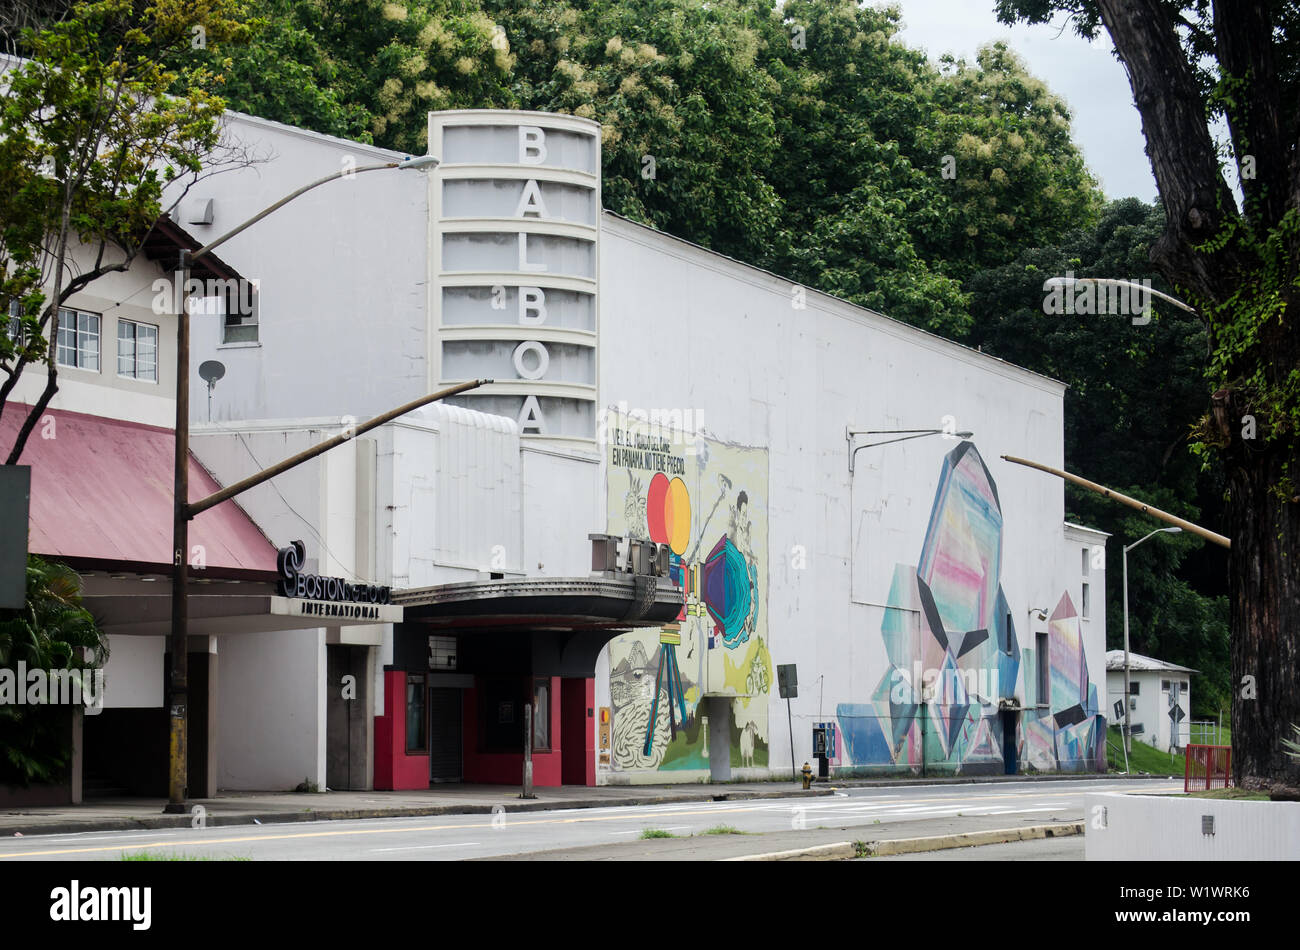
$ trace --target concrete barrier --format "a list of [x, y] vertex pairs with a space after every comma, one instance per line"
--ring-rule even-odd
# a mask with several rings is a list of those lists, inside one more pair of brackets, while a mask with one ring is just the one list
[[1300, 802], [1246, 801], [1115, 793], [1089, 793], [1085, 795], [1085, 855], [1087, 860], [1227, 861], [1232, 860], [1300, 860]]

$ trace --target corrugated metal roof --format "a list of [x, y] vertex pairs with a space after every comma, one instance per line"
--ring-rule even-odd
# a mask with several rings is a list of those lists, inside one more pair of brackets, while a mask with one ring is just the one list
[[[174, 445], [173, 430], [50, 408], [45, 414], [53, 424], [40, 423], [29, 438], [19, 463], [32, 467], [29, 551], [55, 557], [159, 565], [164, 571], [171, 565]], [[276, 571], [276, 553], [273, 545], [244, 511], [231, 501], [198, 515], [190, 524], [190, 545], [203, 545], [207, 567], [272, 572]], [[189, 462], [190, 500], [195, 501], [222, 488], [191, 454]], [[0, 446], [11, 447], [29, 407], [10, 402], [0, 417]]]
[[[1129, 665], [1130, 671], [1156, 671], [1197, 673], [1200, 671], [1163, 661], [1130, 651], [1129, 656]], [[1106, 670], [1111, 671], [1122, 671], [1124, 667], [1124, 650], [1111, 650], [1106, 653]]]

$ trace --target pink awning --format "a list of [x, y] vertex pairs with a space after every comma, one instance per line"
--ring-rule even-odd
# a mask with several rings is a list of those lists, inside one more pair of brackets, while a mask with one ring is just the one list
[[[30, 436], [19, 463], [32, 468], [29, 551], [53, 557], [157, 566], [164, 572], [171, 565], [174, 445], [173, 430], [84, 414], [50, 409]], [[190, 524], [189, 545], [202, 545], [208, 569], [266, 572], [276, 571], [276, 549], [246, 513], [230, 500], [197, 516]], [[0, 418], [0, 445], [8, 453], [30, 407], [10, 402]], [[204, 498], [221, 487], [191, 454], [189, 460], [189, 500]]]

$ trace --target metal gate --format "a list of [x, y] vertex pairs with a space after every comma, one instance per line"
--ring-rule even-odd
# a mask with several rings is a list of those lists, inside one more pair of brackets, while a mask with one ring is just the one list
[[430, 687], [428, 693], [428, 706], [430, 719], [429, 738], [430, 764], [430, 783], [459, 782], [462, 778], [462, 691], [456, 688]]

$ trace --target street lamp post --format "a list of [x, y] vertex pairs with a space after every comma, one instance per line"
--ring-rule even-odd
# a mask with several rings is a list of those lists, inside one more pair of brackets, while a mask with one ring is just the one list
[[[955, 432], [945, 429], [901, 430], [875, 430], [855, 429], [848, 425], [846, 429], [846, 439], [849, 445], [848, 467], [851, 479], [855, 470], [854, 466], [856, 453], [865, 448], [876, 447], [908, 440], [943, 434], [953, 438], [966, 439], [973, 437], [974, 433], [970, 431]], [[921, 775], [926, 776], [925, 741], [925, 721], [927, 705], [926, 693], [922, 685], [921, 712]], [[853, 445], [854, 437], [859, 435], [888, 435], [897, 437], [874, 442], [867, 442], [857, 446]], [[850, 518], [850, 551], [856, 550], [853, 535], [853, 520]]]
[[[872, 430], [854, 429], [849, 426], [846, 430], [846, 439], [850, 445], [850, 450], [848, 462], [850, 475], [854, 472], [854, 464], [856, 453], [862, 449], [884, 445], [934, 435], [945, 434], [953, 438], [967, 439], [973, 437], [973, 431], [953, 432], [943, 429], [907, 430]], [[856, 435], [895, 435], [900, 437], [874, 442], [870, 442], [854, 447], [852, 443]]]
[[1181, 533], [1182, 528], [1174, 526], [1155, 530], [1136, 542], [1123, 548], [1122, 562], [1123, 566], [1123, 600], [1124, 634], [1124, 744], [1126, 759], [1131, 750], [1130, 703], [1130, 651], [1127, 572], [1127, 553], [1153, 536], [1162, 533]]
[[1082, 284], [1090, 284], [1135, 289], [1163, 300], [1189, 313], [1199, 315], [1197, 310], [1184, 302], [1160, 291], [1132, 281], [1110, 278], [1076, 277], [1054, 277], [1048, 279], [1044, 285], [1045, 289], [1050, 288], [1067, 288]]
[[[188, 607], [187, 591], [189, 546], [188, 523], [200, 510], [188, 502], [189, 378], [189, 339], [188, 284], [193, 264], [230, 239], [306, 192], [329, 182], [363, 172], [391, 169], [428, 169], [440, 163], [435, 155], [342, 169], [299, 188], [233, 229], [196, 251], [181, 248], [177, 271], [177, 358], [173, 520], [173, 549], [170, 646], [172, 658], [169, 686], [169, 798], [164, 813], [183, 813], [188, 811], [185, 801], [187, 789]], [[427, 397], [426, 401], [444, 397], [445, 392]], [[337, 443], [332, 440], [319, 450], [323, 451]], [[310, 455], [304, 453], [297, 461], [305, 461]]]

